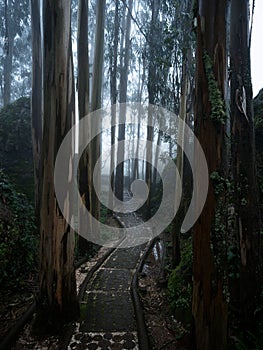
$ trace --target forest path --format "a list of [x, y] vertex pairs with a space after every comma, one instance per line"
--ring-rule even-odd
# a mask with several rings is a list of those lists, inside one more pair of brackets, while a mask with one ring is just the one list
[[[115, 249], [95, 273], [88, 284], [83, 301], [81, 305], [81, 321], [71, 339], [68, 349], [139, 349], [137, 327], [131, 290], [132, 280], [140, 260], [148, 244], [146, 243], [129, 248], [121, 248], [124, 245], [136, 243], [140, 240], [149, 241], [152, 235], [150, 230], [146, 228], [143, 233], [135, 227], [131, 234], [127, 236], [117, 249]], [[142, 219], [134, 213], [124, 213], [117, 216], [125, 228], [136, 226], [143, 223]], [[129, 195], [126, 191], [124, 200], [129, 200]]]

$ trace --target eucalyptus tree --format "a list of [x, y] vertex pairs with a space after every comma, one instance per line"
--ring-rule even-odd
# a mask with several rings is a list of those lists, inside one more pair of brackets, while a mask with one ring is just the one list
[[238, 291], [232, 295], [232, 301], [238, 303], [241, 322], [245, 328], [254, 318], [257, 302], [262, 284], [262, 257], [260, 231], [262, 228], [260, 220], [260, 215], [259, 194], [256, 175], [254, 119], [253, 114], [250, 60], [249, 19], [249, 0], [240, 1], [232, 0], [231, 5], [230, 38], [230, 66], [231, 74], [230, 78], [231, 86], [231, 145], [231, 168], [233, 185], [233, 208], [234, 214], [232, 218], [234, 222], [234, 231], [232, 245], [239, 252], [236, 257], [235, 261], [239, 268], [239, 278], [236, 280], [231, 279], [231, 285], [235, 284], [233, 289]]
[[[196, 62], [196, 80], [195, 133], [205, 153], [210, 177], [207, 200], [202, 213], [194, 227], [193, 254], [193, 294], [192, 307], [194, 340], [196, 349], [225, 349], [227, 339], [228, 301], [228, 294], [226, 268], [227, 231], [227, 176], [225, 128], [226, 116], [225, 104], [226, 92], [226, 54], [227, 0], [199, 0], [196, 4], [197, 41]], [[196, 169], [201, 170], [196, 163]]]
[[[174, 16], [171, 22], [171, 27], [166, 28], [166, 41], [169, 47], [173, 42], [174, 48], [172, 51], [172, 57], [171, 62], [172, 68], [174, 94], [172, 107], [174, 112], [178, 113], [177, 136], [178, 140], [176, 150], [176, 163], [178, 171], [178, 175], [181, 179], [182, 183], [182, 196], [181, 203], [177, 203], [178, 197], [175, 198], [176, 206], [180, 204], [178, 211], [174, 219], [172, 228], [173, 248], [173, 256], [172, 258], [174, 266], [178, 265], [181, 259], [180, 244], [181, 232], [180, 234], [181, 227], [189, 202], [189, 182], [192, 182], [189, 178], [189, 172], [184, 171], [187, 166], [184, 155], [184, 145], [189, 142], [185, 137], [185, 124], [188, 122], [190, 115], [193, 111], [189, 102], [192, 98], [194, 74], [194, 70], [191, 67], [194, 61], [194, 36], [192, 32], [192, 20], [190, 15], [192, 10], [192, 0], [181, 2], [175, 2]], [[176, 195], [178, 192], [180, 184], [179, 178], [176, 178]], [[179, 144], [183, 146], [180, 148]]]
[[110, 84], [111, 106], [111, 150], [110, 169], [110, 173], [111, 181], [110, 179], [109, 200], [109, 207], [113, 209], [113, 198], [115, 179], [115, 169], [114, 171], [115, 163], [115, 146], [116, 128], [115, 123], [116, 125], [116, 106], [118, 94], [117, 85], [117, 80], [118, 58], [119, 35], [120, 23], [120, 4], [119, 0], [116, 0], [115, 4], [114, 23], [112, 30], [112, 35], [110, 38], [109, 47], [110, 45], [109, 52], [110, 76]]
[[32, 39], [32, 86], [31, 103], [32, 125], [32, 136], [33, 154], [34, 164], [35, 186], [35, 197], [36, 217], [39, 218], [39, 214], [41, 179], [41, 164], [40, 159], [42, 144], [42, 139], [43, 107], [43, 77], [42, 70], [43, 58], [41, 30], [40, 6], [41, 6], [40, 0], [31, 0], [31, 17]]
[[[160, 2], [156, 0], [151, 2], [151, 17], [148, 34], [147, 36], [149, 48], [148, 65], [148, 78], [147, 83], [148, 97], [149, 105], [154, 105], [157, 101], [158, 86], [157, 67], [155, 63], [158, 56], [157, 52], [158, 48], [156, 44], [158, 41], [157, 37], [160, 29], [159, 15], [160, 7]], [[152, 193], [151, 189], [152, 185], [152, 155], [153, 157], [152, 143], [154, 138], [153, 121], [153, 111], [150, 106], [148, 113], [147, 132], [147, 139], [146, 164], [145, 174], [146, 178], [146, 182], [148, 186], [149, 190], [149, 194], [147, 200], [147, 217], [149, 218], [151, 214], [151, 199]]]
[[[74, 268], [74, 234], [59, 208], [54, 189], [54, 168], [57, 154], [64, 137], [70, 129], [74, 121], [74, 85], [71, 40], [71, 2], [63, 0], [44, 0], [43, 7], [44, 56], [43, 60], [44, 72], [44, 120], [42, 150], [41, 155], [42, 175], [43, 173], [40, 206], [40, 285], [37, 303], [39, 326], [53, 327], [65, 322], [78, 314], [78, 306]], [[64, 207], [68, 208], [72, 199], [67, 195], [64, 199]], [[74, 141], [70, 158], [73, 165]], [[68, 181], [72, 180], [69, 175]]]
[[[98, 0], [97, 3], [96, 26], [95, 47], [93, 69], [92, 89], [91, 100], [91, 112], [98, 110], [102, 107], [102, 87], [103, 75], [104, 53], [104, 36], [105, 18], [105, 14], [106, 0]], [[98, 135], [92, 140], [91, 145], [91, 174], [93, 174], [94, 169], [97, 162], [100, 156], [101, 152], [101, 135], [96, 134], [98, 133], [100, 120], [93, 118], [91, 125], [91, 131], [93, 135]], [[90, 209], [92, 216], [98, 220], [99, 220], [100, 216], [100, 202], [95, 190], [94, 185], [92, 185], [91, 192], [91, 198], [92, 206]], [[93, 232], [98, 231], [98, 227], [94, 228], [92, 227]]]
[[[79, 120], [80, 120], [87, 116], [90, 110], [90, 97], [89, 58], [88, 35], [88, 0], [79, 0], [78, 7], [78, 21], [77, 44], [78, 77], [77, 82], [78, 100]], [[91, 210], [92, 205], [91, 190], [92, 186], [91, 161], [91, 148], [89, 144], [81, 156], [79, 163], [79, 174], [78, 178], [80, 195], [83, 203], [83, 208], [79, 208], [80, 212], [85, 209]], [[89, 226], [84, 228], [81, 218], [84, 216], [80, 215], [79, 218], [79, 225], [81, 232], [88, 234], [93, 230], [90, 222]], [[90, 131], [79, 128], [79, 134], [87, 135]], [[80, 237], [80, 242], [81, 248], [88, 247], [84, 240]]]
[[[138, 79], [137, 98], [136, 96], [137, 102], [142, 103], [142, 99], [144, 87], [146, 84], [146, 59], [144, 54], [141, 56], [143, 56], [141, 60], [139, 60], [139, 75]], [[135, 153], [134, 157], [135, 157], [133, 166], [132, 179], [133, 180], [140, 178], [139, 165], [139, 150], [140, 146], [141, 128], [141, 117], [139, 113], [138, 118], [137, 137], [137, 141], [135, 149]]]
[[0, 14], [2, 26], [0, 30], [1, 42], [2, 43], [0, 65], [0, 80], [2, 104], [4, 105], [8, 104], [11, 100], [21, 96], [21, 90], [24, 95], [30, 93], [31, 76], [30, 72], [31, 58], [31, 43], [30, 20], [30, 5], [29, 0], [17, 1], [5, 0], [0, 3]]
[[125, 130], [126, 108], [125, 104], [127, 101], [127, 96], [128, 78], [130, 58], [130, 44], [131, 22], [131, 17], [133, 2], [133, 0], [129, 0], [128, 4], [126, 17], [125, 28], [123, 28], [123, 33], [121, 41], [120, 64], [120, 76], [119, 97], [119, 101], [121, 104], [120, 118], [118, 122], [118, 138], [117, 159], [117, 163], [115, 181], [115, 192], [116, 196], [119, 200], [123, 200], [124, 178], [124, 165], [125, 149], [124, 145], [125, 137]]

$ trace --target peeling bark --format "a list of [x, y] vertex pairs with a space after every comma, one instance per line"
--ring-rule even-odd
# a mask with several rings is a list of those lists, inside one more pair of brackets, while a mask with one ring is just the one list
[[[44, 117], [43, 144], [41, 156], [43, 181], [41, 194], [40, 221], [40, 290], [37, 302], [39, 324], [53, 327], [72, 319], [78, 314], [78, 303], [76, 293], [76, 288], [74, 268], [74, 233], [59, 209], [54, 190], [54, 167], [57, 153], [65, 136], [72, 126], [74, 119], [74, 88], [70, 20], [71, 16], [70, 1], [55, 0], [51, 1], [45, 0], [44, 5]], [[72, 153], [70, 159], [68, 181], [72, 181], [72, 169], [74, 149], [74, 141], [72, 147]], [[65, 206], [70, 213], [70, 204], [73, 199], [68, 194], [64, 200]]]
[[[226, 247], [224, 243], [227, 235], [226, 216], [227, 197], [225, 183], [227, 176], [225, 133], [225, 125], [222, 117], [224, 112], [221, 108], [225, 97], [226, 65], [226, 14], [227, 4], [226, 0], [199, 0], [197, 18], [197, 52], [196, 85], [195, 128], [196, 135], [205, 153], [211, 180], [209, 186], [207, 200], [203, 211], [194, 228], [193, 253], [193, 299], [192, 303], [193, 325], [193, 331], [196, 349], [204, 350], [215, 349], [226, 349], [227, 333], [227, 323], [226, 278]], [[216, 182], [211, 179], [217, 175], [222, 184], [218, 190]], [[202, 173], [202, 169], [198, 168], [200, 164], [195, 164], [196, 170]], [[212, 97], [216, 96], [216, 100]]]

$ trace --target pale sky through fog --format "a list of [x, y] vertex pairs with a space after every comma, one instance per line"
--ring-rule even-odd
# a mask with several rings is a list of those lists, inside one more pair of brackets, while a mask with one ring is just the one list
[[259, 90], [263, 88], [263, 0], [256, 0], [255, 5], [254, 23], [252, 33], [251, 59], [251, 71], [252, 75], [253, 93], [254, 97], [258, 94]]

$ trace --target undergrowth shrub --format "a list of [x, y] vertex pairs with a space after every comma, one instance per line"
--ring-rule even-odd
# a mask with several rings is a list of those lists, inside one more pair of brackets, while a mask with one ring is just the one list
[[37, 239], [36, 230], [34, 208], [30, 205], [26, 196], [16, 191], [5, 174], [0, 169], [0, 285], [23, 285], [24, 283], [24, 279], [28, 277], [29, 273], [33, 271], [36, 267], [36, 263]]

